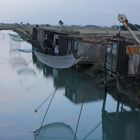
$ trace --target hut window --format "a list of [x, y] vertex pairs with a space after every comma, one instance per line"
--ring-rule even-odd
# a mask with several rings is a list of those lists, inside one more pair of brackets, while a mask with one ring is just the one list
[[107, 47], [107, 54], [112, 56], [116, 57], [117, 53], [117, 43], [115, 42], [113, 43], [109, 43]]
[[68, 51], [70, 51], [71, 53], [72, 47], [72, 41], [70, 40], [68, 40]]
[[112, 70], [115, 71], [116, 70], [117, 62], [117, 44], [118, 46], [117, 42], [110, 42], [112, 41], [108, 42], [107, 51], [107, 66], [112, 72]]
[[111, 53], [111, 47], [109, 45], [107, 48], [107, 53]]
[[74, 42], [74, 50], [78, 50], [78, 42], [76, 42], [78, 41]]
[[113, 45], [112, 48], [112, 54], [115, 55], [116, 55], [117, 51], [117, 43], [115, 42], [111, 45]]

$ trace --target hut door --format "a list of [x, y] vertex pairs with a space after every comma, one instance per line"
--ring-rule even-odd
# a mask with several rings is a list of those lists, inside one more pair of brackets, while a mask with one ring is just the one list
[[66, 55], [67, 53], [68, 47], [68, 43], [67, 39], [63, 36], [59, 36], [59, 43], [58, 41], [59, 45], [59, 51], [60, 55]]
[[71, 54], [72, 52], [72, 46], [73, 48], [72, 44], [72, 40], [68, 40], [68, 54]]

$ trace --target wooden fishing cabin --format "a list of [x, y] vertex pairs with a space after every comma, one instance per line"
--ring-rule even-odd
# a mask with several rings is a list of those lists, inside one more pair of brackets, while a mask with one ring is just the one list
[[[76, 57], [76, 56], [78, 49], [78, 43], [77, 39], [74, 38], [70, 36], [66, 33], [63, 32], [59, 30], [48, 29], [40, 28], [38, 26], [33, 28], [33, 36], [35, 40], [39, 43], [40, 47], [40, 49], [44, 50], [48, 47], [52, 48], [54, 55], [62, 55], [60, 56], [66, 55], [72, 53], [73, 53], [75, 57]], [[59, 50], [56, 50], [55, 48], [58, 47], [57, 49]]]
[[106, 50], [105, 65], [105, 72], [111, 76], [116, 78], [122, 85], [123, 83], [123, 87], [129, 86], [136, 85], [140, 83], [140, 49], [138, 45], [134, 45], [137, 43], [135, 41], [129, 38], [126, 38], [122, 36], [118, 35], [117, 35], [112, 38], [113, 39], [108, 39], [107, 42]]
[[[83, 38], [77, 35], [72, 35], [66, 31], [54, 29], [42, 28], [38, 26], [37, 26], [33, 28], [33, 33], [32, 31], [33, 37], [33, 39], [37, 42], [37, 46], [39, 46], [40, 53], [41, 52], [48, 54], [60, 56], [64, 56], [70, 54], [72, 54], [75, 59], [79, 60], [78, 63], [78, 64], [91, 65], [95, 64], [97, 62], [97, 58], [98, 60], [103, 56], [100, 50], [101, 47], [94, 44], [90, 42], [85, 41]], [[49, 40], [50, 43], [46, 43], [48, 42], [45, 40]], [[36, 46], [36, 42], [35, 45], [33, 42], [34, 46]], [[50, 48], [49, 51], [46, 49]], [[52, 46], [50, 47], [46, 48], [48, 47], [46, 46]], [[50, 44], [52, 45], [47, 45]]]

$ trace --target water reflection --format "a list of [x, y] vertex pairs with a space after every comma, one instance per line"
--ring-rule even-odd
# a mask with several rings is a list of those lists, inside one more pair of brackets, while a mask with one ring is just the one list
[[5, 33], [0, 33], [0, 40], [4, 40], [6, 36]]
[[[0, 106], [0, 139], [13, 140], [40, 140], [61, 139], [65, 138], [66, 140], [73, 139], [75, 133], [77, 121], [81, 106], [84, 103], [83, 109], [79, 123], [79, 127], [76, 136], [77, 140], [108, 140], [106, 139], [115, 140], [130, 140], [138, 140], [140, 129], [139, 96], [118, 93], [116, 89], [108, 89], [105, 93], [104, 88], [99, 87], [99, 80], [88, 76], [78, 71], [71, 69], [60, 70], [49, 67], [39, 61], [33, 53], [27, 53], [19, 51], [19, 48], [25, 47], [25, 43], [23, 47], [22, 43], [11, 40], [10, 45], [10, 47], [6, 44], [4, 49], [0, 53], [4, 58], [7, 53], [9, 63], [2, 63], [0, 71], [0, 88], [2, 92], [0, 94], [1, 99]], [[51, 106], [45, 121], [42, 126], [41, 130], [39, 130], [45, 112], [55, 89], [57, 89], [57, 92]], [[43, 104], [42, 108], [35, 113], [34, 110], [37, 106], [39, 108]], [[26, 129], [26, 131], [22, 129], [23, 125]], [[7, 42], [10, 41], [6, 36]], [[35, 135], [29, 132], [35, 132]], [[40, 135], [36, 134], [40, 131]], [[4, 44], [3, 40], [2, 44]]]
[[39, 129], [34, 132], [35, 140], [59, 140], [57, 139], [62, 140], [74, 140], [74, 132], [70, 126], [66, 124], [58, 122], [59, 123], [54, 123], [48, 124], [44, 126], [40, 129]]
[[[23, 39], [21, 43], [21, 41], [14, 40], [13, 37], [10, 36], [10, 41], [9, 58], [9, 62], [12, 68], [16, 71], [20, 82], [23, 87], [25, 87], [26, 90], [30, 90], [29, 89], [33, 84], [34, 83], [37, 76], [37, 75], [34, 69], [30, 68], [30, 63], [32, 62], [32, 58], [27, 56], [30, 56], [20, 51], [19, 49], [25, 48], [27, 44], [23, 44], [22, 46], [23, 41]], [[31, 44], [30, 47], [28, 43], [28, 45], [28, 49], [31, 49]]]
[[[33, 61], [36, 66], [41, 70], [41, 68], [44, 75], [46, 78], [51, 77], [53, 80], [53, 84], [56, 90], [57, 89], [64, 89], [64, 93], [65, 97], [69, 99], [72, 103], [77, 104], [83, 103], [87, 103], [92, 102], [99, 101], [103, 100], [104, 96], [104, 88], [101, 88], [96, 80], [87, 75], [83, 74], [82, 72], [78, 72], [72, 69], [63, 69], [63, 70], [51, 68], [39, 61], [34, 53], [33, 54]], [[75, 138], [69, 138], [69, 135], [67, 135], [67, 138], [63, 138], [64, 136], [65, 135], [61, 135], [61, 138], [55, 134], [56, 138], [51, 138], [54, 139], [68, 139], [72, 140]], [[95, 129], [95, 126], [89, 125], [90, 130], [87, 129], [87, 133], [94, 127]], [[43, 140], [43, 137], [40, 136], [41, 134], [38, 137], [38, 139]], [[53, 137], [53, 135], [54, 134], [50, 133], [49, 137]], [[42, 104], [44, 104], [45, 99], [43, 101], [39, 107], [39, 109]], [[54, 128], [55, 129], [51, 128], [53, 129], [52, 132], [54, 132], [58, 129]], [[46, 139], [48, 138], [48, 134], [46, 131], [45, 135], [46, 133]], [[42, 131], [42, 127], [44, 130], [44, 126], [42, 126], [41, 129], [37, 129]], [[68, 109], [68, 108], [65, 110], [69, 110], [70, 113], [71, 112], [73, 111]], [[48, 101], [48, 98], [46, 98], [47, 100], [45, 101]], [[68, 112], [66, 111], [65, 113], [67, 114]], [[75, 126], [74, 128], [73, 130], [75, 131]], [[59, 113], [61, 114], [62, 113], [63, 115], [63, 112]], [[75, 122], [75, 125], [76, 125], [77, 122]], [[48, 127], [48, 124], [44, 125], [46, 126], [47, 125]], [[79, 137], [76, 139], [80, 139]], [[78, 110], [77, 114], [79, 112]], [[84, 113], [83, 117], [85, 115]], [[54, 133], [57, 134], [57, 133], [58, 132]], [[37, 134], [36, 137], [37, 139]], [[85, 137], [84, 135], [83, 138]], [[70, 125], [69, 126], [70, 128]]]
[[[33, 55], [33, 60], [35, 64], [36, 62], [37, 67], [43, 70], [43, 72], [46, 77], [50, 76], [53, 77], [54, 87], [57, 88], [65, 88], [65, 96], [71, 100], [72, 102], [77, 103], [86, 102], [102, 100], [104, 96], [104, 89], [100, 87], [98, 82], [93, 78], [87, 75], [82, 73], [83, 72], [78, 72], [74, 70], [70, 69], [60, 70], [61, 69], [56, 69], [49, 67], [46, 65], [40, 62], [34, 54]], [[85, 95], [86, 93], [86, 95], [83, 101], [83, 96]]]
[[[134, 140], [138, 140], [140, 135], [139, 136], [140, 126], [140, 112], [139, 112], [137, 107], [138, 103], [139, 100], [133, 98], [128, 96], [128, 94], [121, 94], [115, 89], [109, 89], [108, 92], [105, 92], [104, 89], [99, 86], [99, 84], [96, 79], [94, 79], [84, 74], [70, 69], [66, 70], [60, 70], [51, 68], [42, 63], [34, 56], [34, 63], [40, 68], [42, 68], [45, 76], [51, 76], [53, 77], [54, 85], [56, 88], [65, 88], [65, 96], [70, 99], [73, 103], [78, 104], [76, 103], [89, 102], [94, 101], [103, 100], [102, 120], [103, 140], [109, 140], [107, 139], [114, 140], [119, 140], [117, 139], [124, 140], [130, 140], [128, 139]], [[109, 112], [105, 109], [106, 103], [108, 100], [106, 99], [107, 95], [104, 95], [104, 93], [112, 96], [116, 103], [116, 108], [115, 112]], [[101, 122], [90, 131], [89, 132], [90, 136], [101, 124]], [[129, 107], [129, 111], [126, 110], [127, 107]], [[85, 97], [84, 99], [83, 101], [83, 97]], [[87, 138], [88, 140], [88, 137], [84, 137]]]
[[110, 112], [106, 107], [106, 105], [108, 102], [107, 98], [108, 94], [107, 92], [106, 92], [103, 103], [102, 116], [102, 124], [103, 136], [103, 140], [109, 140], [107, 139], [114, 140], [138, 140], [140, 136], [140, 112], [136, 105], [135, 107], [133, 102], [130, 103], [130, 100], [124, 100], [123, 96], [120, 96], [119, 93], [116, 92], [116, 95], [114, 94], [115, 92], [111, 93], [111, 94], [114, 98], [116, 101], [116, 106], [114, 106], [114, 110]]

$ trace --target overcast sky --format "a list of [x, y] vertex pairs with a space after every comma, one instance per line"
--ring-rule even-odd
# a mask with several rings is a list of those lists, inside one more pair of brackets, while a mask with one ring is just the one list
[[140, 24], [140, 0], [0, 0], [0, 23], [11, 23], [20, 22], [27, 23], [50, 24], [57, 25], [59, 20], [61, 19], [64, 23], [70, 25], [74, 24], [81, 25], [88, 25], [86, 24], [95, 25], [105, 25], [109, 26], [115, 24], [119, 24], [117, 17], [119, 13], [123, 13], [127, 16], [131, 23], [135, 23]]

